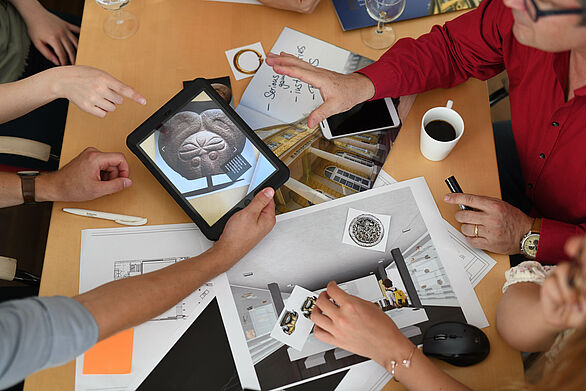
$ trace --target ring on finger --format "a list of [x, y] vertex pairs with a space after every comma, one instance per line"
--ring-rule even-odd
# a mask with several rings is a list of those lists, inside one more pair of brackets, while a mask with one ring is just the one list
[[474, 226], [474, 237], [477, 238], [478, 236], [478, 226], [476, 223]]

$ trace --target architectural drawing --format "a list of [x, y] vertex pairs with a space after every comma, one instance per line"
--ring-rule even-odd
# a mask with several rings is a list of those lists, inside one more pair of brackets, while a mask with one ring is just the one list
[[[274, 325], [286, 307], [287, 298], [296, 284], [317, 294], [325, 288], [329, 281], [337, 281], [340, 287], [349, 293], [375, 303], [401, 328], [412, 327], [409, 331], [413, 343], [420, 343], [421, 335], [429, 325], [442, 320], [466, 321], [483, 325], [485, 321], [482, 311], [457, 259], [451, 256], [450, 237], [422, 178], [357, 194], [278, 216], [277, 225], [262, 243], [254, 249], [222, 277], [215, 280], [216, 294], [241, 381], [244, 387], [270, 390], [284, 388], [309, 381], [318, 374], [332, 373], [363, 362], [364, 358], [335, 348], [316, 339], [311, 334], [300, 351], [289, 347], [270, 337], [270, 327], [255, 324], [250, 320], [260, 312], [267, 324]], [[386, 251], [378, 252], [342, 242], [348, 210], [353, 208], [376, 216], [383, 215], [392, 216], [386, 240]], [[464, 286], [454, 286], [452, 281], [462, 281]], [[466, 303], [466, 312], [462, 303], [470, 299], [475, 303]], [[275, 262], [274, 254], [279, 254], [279, 262]], [[240, 324], [233, 321], [240, 318]]]
[[[169, 258], [145, 260], [134, 260], [114, 261], [114, 280], [117, 280], [143, 274], [153, 271], [158, 270], [188, 258], [186, 257], [178, 257], [174, 258]], [[187, 304], [183, 301], [180, 301], [177, 305], [151, 320], [151, 321], [174, 320], [184, 319], [187, 318], [185, 305]], [[205, 284], [196, 292], [202, 300], [211, 292], [207, 288], [210, 284]]]

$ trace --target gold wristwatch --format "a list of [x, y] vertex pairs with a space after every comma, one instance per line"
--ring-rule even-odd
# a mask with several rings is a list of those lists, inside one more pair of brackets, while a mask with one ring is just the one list
[[541, 218], [536, 218], [533, 223], [532, 227], [529, 232], [526, 233], [521, 240], [520, 246], [521, 248], [521, 253], [526, 257], [532, 260], [536, 258], [540, 234]]

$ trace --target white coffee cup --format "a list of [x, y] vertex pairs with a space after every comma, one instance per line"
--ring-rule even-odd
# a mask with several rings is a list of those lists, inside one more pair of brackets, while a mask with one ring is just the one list
[[[437, 107], [429, 109], [423, 116], [421, 126], [420, 149], [423, 156], [432, 161], [439, 161], [444, 159], [448, 155], [458, 142], [462, 136], [464, 131], [464, 123], [462, 118], [456, 111], [452, 109], [453, 101], [449, 99], [445, 107]], [[433, 138], [425, 131], [425, 126], [435, 120], [441, 120], [447, 122], [455, 129], [456, 135], [455, 139], [448, 141], [440, 141]]]

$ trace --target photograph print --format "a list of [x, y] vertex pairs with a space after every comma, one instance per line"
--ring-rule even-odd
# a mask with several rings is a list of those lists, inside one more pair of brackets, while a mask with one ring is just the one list
[[[444, 224], [436, 208], [433, 216], [423, 216], [419, 188], [428, 189], [424, 182], [416, 181], [419, 186], [394, 185], [346, 197], [278, 216], [277, 224], [262, 245], [255, 248], [221, 278], [216, 280], [218, 302], [243, 386], [265, 390], [286, 389], [345, 369], [367, 359], [319, 341], [311, 334], [299, 351], [270, 336], [276, 322], [282, 323], [283, 332], [294, 333], [297, 322], [311, 306], [311, 295], [297, 308], [289, 308], [287, 300], [297, 285], [319, 295], [330, 281], [336, 281], [343, 290], [373, 303], [386, 313], [415, 344], [421, 343], [424, 331], [431, 325], [445, 320], [468, 321], [462, 306], [472, 304], [474, 314], [480, 307], [477, 302], [470, 304], [461, 292], [473, 293], [471, 286], [455, 287], [450, 276], [454, 268], [445, 266], [452, 254], [433, 236], [446, 234], [436, 228]], [[381, 221], [381, 227], [366, 225], [370, 231], [358, 234], [360, 244], [343, 243], [344, 230], [355, 229], [348, 225], [351, 209], [362, 211], [360, 216], [372, 216], [372, 221]], [[370, 244], [381, 240], [385, 242], [384, 250], [374, 250]], [[481, 324], [485, 319], [480, 308], [481, 318], [468, 322]], [[384, 216], [392, 216], [388, 227], [383, 224]], [[274, 254], [279, 254], [279, 262], [275, 262]], [[434, 202], [429, 193], [428, 202]]]

